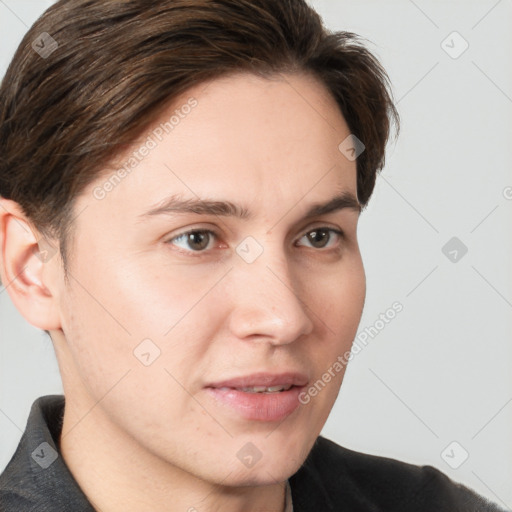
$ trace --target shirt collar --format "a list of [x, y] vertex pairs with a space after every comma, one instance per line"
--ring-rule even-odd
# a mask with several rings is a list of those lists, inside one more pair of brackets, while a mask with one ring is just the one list
[[25, 430], [16, 451], [7, 467], [0, 477], [0, 488], [11, 496], [12, 501], [17, 497], [31, 504], [37, 504], [39, 510], [79, 510], [85, 512], [94, 512], [94, 509], [76, 482], [65, 463], [60, 453], [59, 444], [59, 438], [62, 427], [62, 422], [64, 406], [64, 397], [60, 395], [48, 395], [37, 399], [32, 406]]

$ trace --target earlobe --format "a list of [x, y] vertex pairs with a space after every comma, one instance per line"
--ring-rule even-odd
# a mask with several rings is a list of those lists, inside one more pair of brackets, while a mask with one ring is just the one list
[[51, 283], [47, 282], [50, 274], [45, 266], [55, 251], [39, 234], [26, 217], [18, 203], [11, 200], [0, 198], [0, 277], [15, 306], [29, 323], [41, 329], [52, 330], [60, 327], [59, 319], [56, 306], [56, 299], [50, 291]]

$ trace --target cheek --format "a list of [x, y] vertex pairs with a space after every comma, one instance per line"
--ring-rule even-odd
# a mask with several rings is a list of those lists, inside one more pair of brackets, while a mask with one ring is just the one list
[[[207, 292], [219, 278], [212, 274], [191, 278], [190, 273], [179, 271], [163, 275], [128, 260], [119, 260], [114, 263], [96, 261], [94, 274], [85, 270], [86, 266], [72, 270], [71, 285], [64, 296], [61, 306], [63, 313], [63, 330], [67, 340], [67, 347], [78, 377], [86, 386], [93, 397], [100, 398], [129, 370], [128, 378], [124, 379], [122, 388], [136, 401], [143, 402], [157, 390], [165, 390], [175, 399], [183, 391], [177, 382], [185, 384], [195, 373], [197, 364], [207, 351], [207, 340], [211, 338], [220, 317], [217, 303], [213, 303]], [[94, 275], [108, 276], [108, 279], [94, 279]]]
[[317, 311], [321, 312], [323, 321], [327, 327], [328, 336], [336, 339], [338, 347], [341, 343], [350, 345], [356, 333], [362, 314], [366, 292], [366, 280], [362, 260], [358, 257], [354, 257], [339, 271], [324, 280], [320, 286], [316, 287], [314, 302]]
[[104, 292], [121, 298], [117, 307], [129, 330], [139, 338], [152, 337], [169, 339], [181, 324], [196, 313], [196, 307], [201, 304], [222, 276], [226, 269], [213, 268], [207, 265], [189, 265], [169, 264], [166, 252], [163, 248], [153, 254], [124, 262], [124, 267], [111, 269], [113, 288]]
[[337, 397], [346, 368], [348, 356], [359, 325], [365, 300], [366, 284], [364, 269], [360, 258], [355, 258], [352, 265], [347, 265], [343, 271], [338, 273], [320, 287], [316, 292], [317, 300], [315, 304], [315, 309], [320, 312], [325, 335], [315, 342], [315, 346], [310, 349], [310, 359], [315, 361], [315, 379], [318, 383], [317, 390], [322, 396], [318, 398], [318, 406], [327, 414]]
[[[161, 436], [160, 426], [165, 424], [166, 432], [182, 435], [181, 429], [196, 429], [193, 419], [201, 416], [201, 410], [190, 398], [185, 390], [189, 387], [190, 376], [198, 372], [195, 367], [202, 347], [188, 332], [198, 334], [191, 319], [186, 314], [187, 306], [178, 300], [175, 305], [171, 304], [171, 292], [166, 293], [167, 302], [150, 304], [133, 300], [124, 294], [118, 310], [111, 307], [109, 313], [120, 320], [122, 311], [128, 320], [127, 332], [79, 286], [67, 294], [63, 326], [66, 342], [66, 380], [76, 396], [82, 396], [84, 403], [100, 404], [103, 411], [116, 425], [122, 425], [125, 430], [135, 436], [143, 432], [148, 435]], [[181, 310], [176, 319], [183, 318], [165, 337], [164, 333], [174, 322], [164, 312], [173, 308]], [[115, 295], [120, 291], [111, 287], [111, 293]], [[81, 395], [81, 389], [87, 392], [89, 397]]]
[[73, 287], [66, 296], [63, 308], [62, 328], [66, 339], [63, 353], [61, 358], [67, 362], [63, 377], [76, 389], [82, 383], [91, 396], [96, 400], [105, 395], [108, 391], [133, 365], [132, 345], [133, 341], [131, 336], [119, 326], [112, 316], [116, 313], [113, 309], [107, 313], [85, 290], [79, 287]]
[[364, 304], [366, 289], [366, 280], [362, 260], [357, 256], [350, 260], [346, 259], [343, 265], [329, 277], [316, 282], [316, 286], [310, 286], [309, 299], [317, 317], [317, 324], [321, 334], [309, 346], [308, 358], [313, 364], [315, 371], [312, 387], [307, 390], [305, 400], [309, 400], [314, 408], [318, 425], [323, 425], [338, 395], [342, 382], [348, 361], [348, 356], [359, 325]]

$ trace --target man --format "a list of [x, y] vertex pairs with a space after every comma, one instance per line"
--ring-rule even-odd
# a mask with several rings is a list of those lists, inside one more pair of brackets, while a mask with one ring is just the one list
[[[1, 85], [0, 136], [3, 150], [0, 162], [0, 275], [14, 304], [29, 323], [51, 334], [66, 396], [36, 400], [18, 450], [0, 478], [1, 510], [196, 511], [288, 511], [361, 510], [384, 511], [479, 511], [499, 509], [430, 467], [421, 467], [349, 451], [319, 436], [340, 389], [345, 367], [336, 359], [352, 345], [364, 305], [365, 277], [357, 239], [358, 218], [371, 196], [393, 120], [399, 121], [387, 87], [387, 76], [375, 58], [349, 33], [328, 34], [316, 13], [300, 0], [165, 0], [158, 2], [99, 0], [58, 1], [28, 30]], [[313, 384], [328, 381], [319, 392]]]

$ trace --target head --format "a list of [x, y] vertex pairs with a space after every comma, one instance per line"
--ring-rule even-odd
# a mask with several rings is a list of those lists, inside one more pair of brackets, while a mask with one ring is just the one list
[[[141, 1], [71, 0], [56, 2], [33, 26], [20, 44], [0, 88], [0, 219], [1, 277], [14, 303], [27, 321], [52, 335], [68, 405], [82, 411], [94, 405], [98, 421], [135, 442], [140, 452], [211, 482], [232, 485], [266, 484], [284, 480], [298, 469], [318, 436], [337, 397], [345, 369], [338, 361], [352, 345], [364, 305], [365, 277], [357, 240], [357, 219], [371, 197], [393, 121], [399, 125], [384, 69], [354, 34], [325, 30], [318, 15], [302, 0], [165, 0], [149, 4]], [[272, 375], [295, 386], [281, 397], [263, 397], [261, 408], [223, 388], [252, 386], [254, 379], [272, 385]], [[306, 401], [297, 399], [321, 379], [326, 384]], [[257, 464], [243, 464], [244, 449], [261, 458]], [[349, 151], [354, 136], [365, 145]], [[37, 41], [49, 51], [36, 51], [32, 43]], [[233, 384], [225, 381], [250, 376]]]

